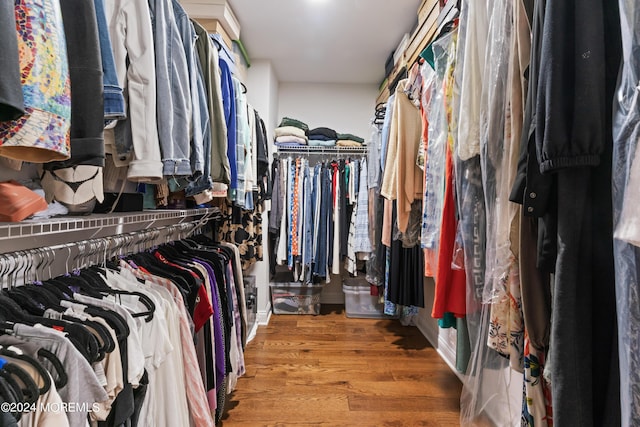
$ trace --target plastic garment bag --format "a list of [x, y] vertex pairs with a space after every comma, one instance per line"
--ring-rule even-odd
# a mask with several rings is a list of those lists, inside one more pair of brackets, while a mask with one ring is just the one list
[[464, 49], [459, 51], [457, 62], [465, 66], [461, 68], [460, 85], [460, 120], [458, 124], [458, 139], [457, 154], [464, 162], [480, 154], [480, 103], [484, 81], [484, 73], [488, 28], [489, 24], [487, 14], [487, 2], [470, 1], [464, 2], [466, 10], [465, 26]]
[[425, 204], [423, 208], [423, 218], [421, 244], [423, 248], [437, 249], [442, 219], [442, 211], [444, 200], [445, 172], [445, 153], [448, 134], [448, 127], [443, 88], [447, 66], [449, 46], [454, 36], [452, 32], [434, 41], [432, 46], [434, 55], [435, 69], [435, 74], [431, 88], [432, 92], [430, 100], [428, 121], [429, 121], [425, 187]]
[[623, 66], [620, 73], [614, 108], [614, 118], [613, 135], [614, 141], [613, 164], [614, 230], [614, 243], [616, 278], [616, 295], [617, 305], [620, 375], [621, 426], [640, 426], [640, 402], [637, 397], [640, 384], [640, 337], [638, 331], [640, 327], [640, 195], [638, 191], [640, 184], [640, 152], [638, 145], [640, 138], [640, 3], [629, 0], [619, 0], [623, 48]]
[[[520, 68], [521, 62], [529, 60], [530, 48], [524, 44], [530, 41], [530, 31], [526, 17], [516, 20], [514, 9], [524, 12], [519, 2], [496, 3], [492, 15], [487, 74], [490, 83], [489, 92], [495, 97], [489, 105], [487, 139], [481, 139], [483, 151], [481, 155], [487, 212], [486, 283], [484, 298], [491, 302], [491, 324], [488, 345], [509, 358], [514, 369], [522, 372], [524, 347], [524, 325], [517, 253], [518, 241], [512, 242], [518, 234], [511, 232], [519, 229], [519, 206], [509, 201], [509, 195], [514, 182], [518, 164], [523, 118], [523, 72]], [[502, 126], [493, 128], [494, 122]], [[523, 22], [516, 28], [513, 24]], [[519, 38], [516, 29], [521, 29]]]
[[[479, 0], [462, 0], [460, 32], [466, 40], [458, 54], [458, 67], [462, 67], [463, 80], [461, 86], [458, 131], [459, 142], [456, 170], [458, 205], [467, 276], [467, 322], [471, 352], [461, 398], [461, 426], [475, 425], [484, 414], [491, 414], [494, 425], [519, 425], [522, 394], [522, 374], [510, 369], [510, 361], [487, 345], [487, 338], [496, 332], [492, 323], [492, 302], [500, 301], [493, 289], [493, 275], [496, 259], [496, 198], [502, 179], [496, 171], [501, 172], [504, 156], [506, 96], [509, 56], [511, 43], [512, 1], [500, 0], [489, 5]], [[482, 82], [482, 111], [471, 110], [467, 101], [471, 95], [464, 83], [467, 73], [478, 72], [475, 54], [486, 51], [486, 62]], [[475, 120], [484, 125], [480, 129], [481, 153], [461, 150], [468, 141], [463, 140]], [[504, 278], [501, 295], [508, 295], [508, 285], [517, 278], [508, 274]], [[513, 256], [505, 259], [513, 265]], [[488, 247], [494, 251], [488, 258]], [[508, 265], [502, 272], [509, 273]], [[507, 214], [503, 222], [509, 223]], [[479, 46], [484, 40], [487, 46]], [[485, 270], [485, 252], [487, 256]]]
[[502, 179], [502, 162], [505, 149], [505, 121], [507, 80], [512, 30], [511, 13], [511, 1], [501, 0], [493, 3], [490, 14], [490, 26], [488, 39], [485, 74], [486, 83], [483, 89], [481, 115], [480, 122], [482, 175], [487, 216], [486, 276], [483, 296], [484, 302], [494, 302], [499, 300], [509, 270], [509, 260], [503, 253], [500, 257], [497, 253], [509, 248], [498, 247], [497, 215], [500, 203], [508, 203], [508, 200], [500, 200], [505, 196], [499, 193], [498, 185]]

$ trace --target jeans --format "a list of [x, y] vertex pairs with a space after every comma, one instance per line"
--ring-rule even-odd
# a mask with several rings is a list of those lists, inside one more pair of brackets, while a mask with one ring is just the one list
[[106, 17], [104, 7], [104, 0], [94, 0], [95, 9], [97, 22], [103, 73], [104, 99], [104, 115], [105, 119], [110, 120], [122, 119], [126, 117], [123, 93], [122, 88], [118, 80]]

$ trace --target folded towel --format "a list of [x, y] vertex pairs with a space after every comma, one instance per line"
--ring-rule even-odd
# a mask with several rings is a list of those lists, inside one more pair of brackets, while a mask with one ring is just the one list
[[305, 131], [305, 132], [309, 130], [308, 125], [305, 123], [299, 120], [287, 117], [283, 117], [283, 118], [279, 126], [280, 127], [284, 127], [291, 126], [299, 128]]
[[329, 139], [333, 139], [333, 140], [337, 139], [337, 134], [335, 130], [325, 127], [317, 127], [319, 128], [312, 129], [308, 131], [308, 135], [311, 136], [309, 137], [319, 135], [327, 137]]
[[274, 132], [276, 137], [276, 138], [280, 136], [296, 136], [302, 138], [306, 140], [307, 138], [305, 131], [299, 128], [292, 126], [283, 126], [285, 127], [280, 127], [276, 128]]
[[337, 146], [346, 147], [363, 147], [364, 145], [355, 141], [347, 139], [341, 139], [343, 140], [338, 140], [336, 143]]
[[334, 140], [326, 140], [310, 139], [308, 145], [311, 146], [332, 147], [336, 145], [336, 141]]
[[284, 135], [276, 138], [276, 144], [281, 143], [293, 143], [301, 145], [307, 145], [307, 141], [306, 139], [291, 135]]
[[357, 142], [361, 144], [364, 143], [364, 139], [355, 135], [347, 133], [343, 134], [339, 132], [336, 139], [341, 140], [349, 140]]

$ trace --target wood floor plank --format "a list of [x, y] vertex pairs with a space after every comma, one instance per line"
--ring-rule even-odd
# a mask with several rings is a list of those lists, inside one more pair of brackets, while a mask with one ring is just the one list
[[341, 311], [319, 316], [272, 316], [269, 326], [260, 328], [254, 340], [248, 344], [245, 354], [246, 375], [239, 379], [235, 390], [229, 398], [222, 425], [226, 427], [259, 426], [378, 426], [390, 427], [415, 426], [442, 427], [459, 426], [460, 381], [416, 328], [402, 326], [397, 320], [355, 319], [346, 318]]

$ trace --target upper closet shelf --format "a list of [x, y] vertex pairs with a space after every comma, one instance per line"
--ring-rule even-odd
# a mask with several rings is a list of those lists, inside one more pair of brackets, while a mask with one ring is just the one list
[[318, 154], [366, 154], [369, 148], [365, 145], [359, 147], [351, 147], [329, 146], [325, 147], [321, 146], [306, 146], [302, 145], [298, 147], [277, 147], [276, 153], [281, 154], [297, 154], [301, 153]]
[[0, 253], [6, 253], [96, 238], [112, 236], [152, 228], [169, 226], [189, 221], [206, 221], [217, 218], [220, 214], [218, 208], [207, 208], [205, 209], [173, 210], [159, 210], [127, 213], [99, 214], [83, 217], [61, 217], [42, 220], [27, 220], [17, 223], [8, 223], [0, 225]]

